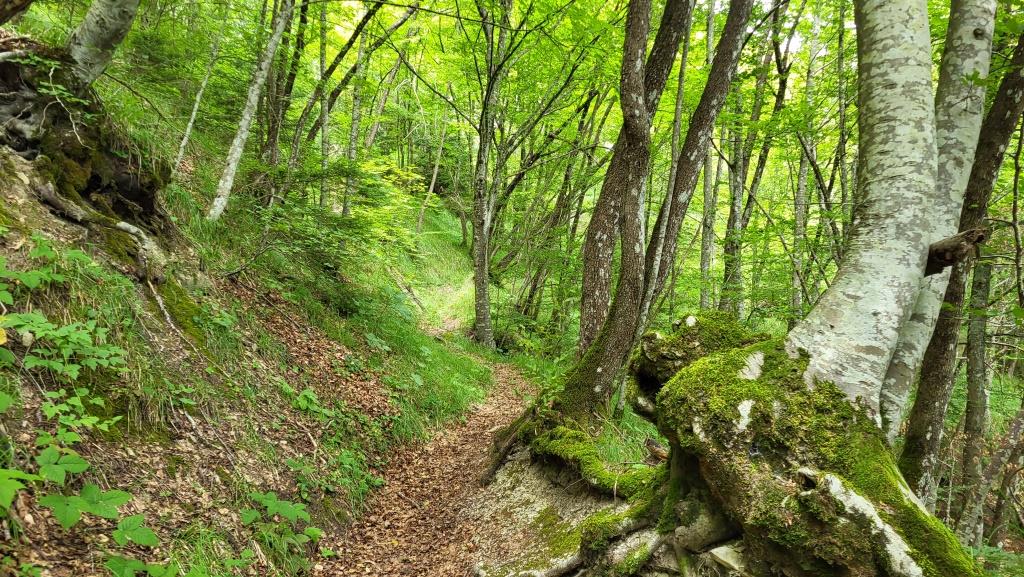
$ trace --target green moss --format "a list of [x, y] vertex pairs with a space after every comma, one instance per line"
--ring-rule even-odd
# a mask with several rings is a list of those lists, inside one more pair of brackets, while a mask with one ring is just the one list
[[752, 332], [728, 313], [720, 311], [702, 311], [685, 317], [668, 337], [656, 332], [646, 333], [630, 364], [640, 389], [652, 394], [680, 370], [695, 361], [715, 352], [736, 348], [765, 340], [767, 335]]
[[205, 331], [196, 323], [196, 319], [202, 315], [202, 310], [181, 286], [169, 278], [165, 283], [158, 286], [157, 291], [160, 295], [167, 311], [181, 330], [198, 346], [205, 349], [207, 344], [207, 337]]
[[635, 575], [646, 565], [652, 555], [648, 546], [645, 542], [636, 549], [632, 551], [621, 561], [613, 566], [611, 572], [614, 577], [629, 577]]
[[115, 260], [124, 265], [130, 266], [134, 266], [136, 262], [134, 256], [138, 252], [137, 244], [134, 238], [128, 233], [118, 229], [104, 226], [96, 228], [102, 240], [102, 247], [107, 254]]
[[581, 538], [581, 546], [587, 553], [598, 554], [606, 551], [612, 540], [621, 534], [626, 526], [631, 523], [637, 513], [633, 508], [618, 512], [610, 509], [594, 513], [582, 522], [580, 526]]
[[545, 569], [551, 566], [554, 561], [564, 558], [574, 553], [579, 549], [581, 541], [580, 529], [572, 527], [569, 523], [562, 519], [554, 508], [548, 507], [539, 512], [531, 523], [531, 527], [540, 541], [539, 546], [534, 549], [534, 553], [517, 568], [522, 571]]
[[[872, 502], [882, 518], [898, 531], [911, 549], [912, 556], [928, 577], [979, 575], [973, 560], [942, 522], [922, 511], [913, 501], [877, 426], [864, 411], [848, 402], [845, 394], [829, 383], [818, 383], [810, 389], [803, 380], [807, 359], [790, 359], [781, 340], [772, 340], [699, 359], [683, 370], [663, 388], [658, 399], [662, 430], [678, 435], [681, 446], [701, 459], [719, 490], [745, 496], [731, 506], [741, 508], [745, 530], [763, 536], [771, 546], [802, 551], [823, 562], [822, 576], [835, 573], [826, 567], [861, 561], [857, 556], [874, 552], [883, 557], [865, 524], [835, 523], [841, 506], [823, 490], [812, 491], [781, 479], [796, 479], [795, 464], [839, 477], [847, 487]], [[750, 380], [739, 376], [754, 355], [764, 355], [760, 377]], [[739, 406], [751, 403], [741, 432]]]
[[565, 426], [557, 426], [543, 432], [532, 440], [531, 446], [535, 455], [556, 457], [573, 468], [592, 486], [605, 492], [629, 499], [638, 495], [646, 490], [651, 491], [657, 488], [656, 478], [663, 473], [665, 467], [639, 467], [623, 473], [610, 470], [600, 457], [594, 438], [585, 432]]

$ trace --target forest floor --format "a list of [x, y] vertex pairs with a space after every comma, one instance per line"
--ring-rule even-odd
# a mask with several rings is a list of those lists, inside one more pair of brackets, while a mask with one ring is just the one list
[[470, 574], [479, 520], [465, 513], [472, 498], [480, 489], [479, 479], [485, 468], [494, 434], [515, 419], [523, 409], [525, 395], [535, 387], [509, 364], [492, 364], [494, 385], [487, 398], [471, 410], [464, 421], [439, 432], [427, 443], [405, 447], [395, 455], [381, 475], [387, 484], [368, 500], [365, 514], [337, 538], [337, 543], [323, 542], [339, 556], [316, 566], [316, 574], [338, 576], [364, 575], [460, 577]]

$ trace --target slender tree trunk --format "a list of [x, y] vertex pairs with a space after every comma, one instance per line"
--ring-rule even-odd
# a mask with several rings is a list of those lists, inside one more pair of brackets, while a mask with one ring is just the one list
[[[703, 181], [703, 211], [701, 229], [701, 253], [700, 270], [701, 274], [700, 309], [707, 309], [711, 307], [713, 298], [712, 294], [711, 271], [713, 264], [715, 248], [715, 225], [717, 209], [717, 175], [715, 171], [714, 154], [709, 152], [704, 158]], [[705, 34], [706, 46], [706, 58], [705, 65], [710, 69], [713, 63], [714, 53], [715, 9], [715, 0], [708, 0]]]
[[502, 64], [507, 56], [511, 0], [502, 0], [500, 22], [481, 9], [482, 25], [487, 40], [486, 67], [486, 80], [479, 119], [477, 152], [473, 182], [474, 201], [473, 206], [473, 239], [472, 252], [474, 268], [474, 339], [487, 348], [495, 348], [490, 306], [490, 233], [492, 226], [494, 199], [493, 188], [489, 182], [491, 149], [495, 133], [496, 109], [506, 71]]
[[173, 165], [173, 169], [176, 174], [184, 158], [190, 139], [201, 105], [203, 97], [219, 56], [220, 44], [223, 37], [223, 33], [217, 35], [217, 37], [212, 47], [210, 59], [202, 81], [195, 97], [194, 104]]
[[[320, 118], [327, 119], [330, 111], [330, 106], [323, 106], [324, 97], [331, 77], [344, 60], [350, 50], [361, 37], [364, 30], [384, 4], [379, 2], [374, 2], [367, 7], [367, 11], [355, 26], [351, 35], [327, 67], [325, 73], [321, 75], [297, 120], [292, 140], [288, 166], [289, 173], [296, 168], [301, 150], [301, 140], [307, 123], [314, 108], [321, 105]], [[312, 133], [314, 139], [320, 128], [319, 123]]]
[[[355, 167], [361, 119], [362, 71], [364, 67], [364, 49], [365, 37], [361, 37], [357, 54], [357, 59], [355, 64], [357, 80], [353, 87], [352, 100], [351, 120], [347, 152], [347, 157], [350, 163], [350, 173], [346, 178], [342, 207], [342, 216], [349, 216], [351, 212], [351, 199], [355, 194], [357, 186], [354, 177], [351, 172]], [[329, 111], [330, 103], [328, 103], [325, 111]]]
[[[934, 506], [936, 483], [934, 472], [942, 439], [945, 416], [952, 388], [955, 365], [955, 350], [960, 328], [960, 318], [970, 261], [961, 261], [953, 266], [933, 334], [925, 351], [918, 392], [910, 414], [903, 450], [900, 459], [900, 468], [911, 487], [930, 507]], [[972, 168], [967, 184], [959, 226], [961, 231], [976, 229], [983, 226], [989, 200], [1009, 141], [1024, 108], [1024, 77], [1020, 73], [1024, 63], [1024, 42], [1018, 41], [1009, 69], [1001, 82], [992, 106], [983, 122]]]
[[992, 268], [988, 262], [979, 262], [975, 268], [972, 285], [966, 351], [968, 393], [964, 429], [965, 436], [962, 462], [963, 472], [961, 483], [966, 490], [957, 500], [958, 505], [953, 507], [958, 529], [958, 537], [965, 546], [978, 546], [982, 538], [981, 519], [969, 519], [969, 512], [975, 510], [975, 504], [968, 501], [968, 497], [985, 498], [976, 492], [983, 481], [983, 457], [988, 409], [988, 395], [989, 375], [986, 356], [986, 346], [988, 311]]
[[813, 132], [815, 127], [814, 110], [815, 86], [814, 65], [818, 48], [816, 40], [818, 33], [816, 25], [808, 51], [808, 66], [805, 79], [806, 119], [805, 129], [808, 133], [805, 138], [807, 151], [802, 149], [799, 166], [798, 179], [794, 200], [794, 229], [793, 233], [790, 311], [789, 325], [791, 329], [803, 317], [804, 303], [803, 297], [804, 283], [802, 275], [806, 245], [806, 231], [809, 208], [808, 173], [810, 163], [816, 161], [816, 151]]
[[34, 1], [35, 0], [2, 0], [0, 3], [0, 25], [4, 24], [21, 14], [29, 8]]
[[1013, 487], [1019, 474], [1024, 467], [1024, 448], [1019, 444], [1008, 460], [1008, 467], [1005, 471], [999, 488], [989, 531], [988, 545], [994, 547], [1002, 547], [1010, 524], [1008, 513], [1016, 508], [1012, 493]]
[[[985, 85], [964, 80], [975, 74], [982, 78], [987, 77], [990, 63], [996, 4], [995, 0], [956, 0], [952, 4], [935, 105], [939, 156], [937, 183], [941, 190], [929, 218], [932, 227], [928, 239], [933, 243], [956, 234], [967, 181], [970, 175], [982, 122], [985, 98]], [[896, 438], [924, 351], [933, 331], [949, 276], [949, 270], [924, 278], [912, 315], [901, 330], [899, 344], [893, 356], [886, 376], [882, 399], [882, 413], [890, 443]]]
[[141, 0], [93, 0], [83, 20], [69, 38], [67, 47], [73, 63], [72, 69], [75, 76], [83, 85], [88, 86], [101, 76], [110, 63], [117, 48], [128, 34], [136, 15]]
[[844, 270], [809, 315], [788, 334], [787, 345], [791, 352], [805, 351], [810, 357], [805, 380], [831, 381], [855, 403], [861, 403], [878, 422], [882, 383], [901, 326], [911, 311], [928, 255], [928, 210], [936, 193], [936, 148], [929, 26], [926, 2], [913, 0], [861, 0], [855, 3], [859, 57], [861, 160], [864, 165], [861, 188], [865, 201], [861, 209], [861, 224], [853, 232], [852, 246], [857, 247], [844, 258]]
[[[378, 97], [374, 106], [373, 113], [373, 121], [367, 133], [365, 141], [364, 148], [368, 150], [372, 149], [380, 129], [381, 123], [381, 116], [385, 108], [398, 72], [402, 63], [402, 56], [398, 55], [395, 62], [382, 81], [382, 92]], [[322, 109], [326, 109], [325, 105]]]
[[972, 532], [982, 521], [986, 499], [996, 484], [1002, 479], [1014, 465], [1011, 461], [1011, 456], [1020, 449], [1024, 432], [1024, 408], [1022, 408], [1009, 423], [1007, 430], [999, 445], [993, 453], [978, 484], [973, 487], [968, 487], [967, 504], [962, 517], [957, 525], [957, 533], [961, 535], [972, 535], [971, 543], [978, 543]]
[[[419, 8], [419, 2], [413, 2], [407, 9], [386, 31], [365, 47], [363, 58], [368, 59], [382, 46], [389, 41], [391, 35], [414, 16]], [[357, 67], [353, 65], [330, 93], [326, 110], [328, 114], [333, 108], [337, 100], [357, 72]], [[314, 122], [307, 133], [306, 138], [309, 141], [316, 139], [323, 117], [322, 113]]]
[[416, 230], [417, 234], [422, 232], [424, 218], [428, 202], [434, 192], [444, 151], [444, 147], [447, 130], [447, 119], [442, 116], [442, 126], [438, 150], [436, 155], [431, 178], [418, 218]]
[[215, 221], [222, 215], [229, 199], [238, 167], [248, 139], [257, 105], [285, 27], [291, 16], [294, 6], [294, 0], [283, 0], [283, 5], [273, 26], [273, 32], [268, 42], [262, 58], [258, 65], [249, 88], [247, 98], [238, 129], [229, 150], [225, 168], [217, 188], [216, 196], [207, 216], [208, 220]]
[[[320, 144], [321, 148], [321, 166], [319, 206], [326, 207], [328, 203], [328, 181], [327, 172], [329, 164], [329, 132], [330, 120], [328, 114], [324, 114], [324, 120], [321, 124]], [[327, 2], [321, 3], [320, 18], [319, 67], [319, 84], [326, 84], [327, 66]], [[320, 100], [321, 111], [326, 111], [326, 91], [321, 91]]]

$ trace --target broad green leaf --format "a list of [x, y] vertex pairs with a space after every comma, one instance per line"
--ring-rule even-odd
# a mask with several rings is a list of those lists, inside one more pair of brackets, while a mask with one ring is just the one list
[[103, 518], [114, 519], [118, 517], [118, 508], [132, 499], [132, 495], [126, 492], [117, 490], [103, 491], [95, 484], [86, 484], [82, 490], [80, 496], [86, 505], [84, 511]]
[[159, 544], [159, 540], [155, 532], [143, 525], [144, 519], [143, 515], [139, 514], [124, 518], [118, 523], [118, 527], [112, 534], [113, 538], [119, 545], [124, 546], [130, 541], [143, 546], [151, 547], [155, 547]]
[[252, 509], [243, 509], [240, 513], [241, 520], [243, 524], [247, 526], [260, 517], [259, 511]]
[[146, 570], [147, 565], [139, 560], [117, 556], [112, 556], [106, 560], [105, 566], [113, 573], [114, 577], [136, 577], [137, 572]]
[[39, 499], [39, 504], [50, 509], [55, 517], [64, 529], [69, 529], [73, 526], [81, 519], [82, 505], [84, 504], [80, 498], [75, 496], [69, 497], [59, 494], [45, 495]]

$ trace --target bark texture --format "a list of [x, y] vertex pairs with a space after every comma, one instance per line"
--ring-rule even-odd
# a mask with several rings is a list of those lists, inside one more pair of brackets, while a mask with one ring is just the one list
[[810, 356], [806, 378], [809, 384], [819, 381], [832, 382], [854, 402], [862, 403], [873, 417], [878, 419], [882, 383], [899, 336], [899, 329], [912, 310], [923, 274], [929, 245], [928, 209], [935, 196], [936, 162], [935, 121], [931, 75], [931, 59], [927, 7], [925, 2], [865, 0], [854, 3], [858, 34], [861, 129], [860, 148], [862, 209], [841, 274], [807, 317], [790, 332], [787, 343], [793, 352], [802, 351]]
[[[935, 103], [938, 156], [937, 190], [929, 216], [929, 242], [936, 242], [956, 234], [968, 178], [973, 164], [983, 117], [985, 98], [985, 85], [967, 78], [985, 79], [990, 67], [996, 4], [995, 0], [953, 0], [951, 7]], [[913, 312], [901, 330], [898, 344], [886, 373], [881, 401], [881, 411], [890, 443], [897, 435], [924, 352], [935, 325], [949, 276], [948, 270], [922, 280]]]
[[101, 76], [109, 64], [117, 48], [125, 38], [133, 23], [141, 0], [93, 0], [83, 20], [70, 37], [68, 41], [68, 50], [73, 62], [74, 74], [84, 86], [88, 86]]
[[[943, 435], [944, 418], [952, 390], [956, 347], [961, 324], [961, 311], [964, 301], [966, 284], [971, 265], [971, 261], [960, 261], [952, 267], [943, 302], [934, 331], [925, 351], [918, 390], [908, 421], [903, 451], [900, 457], [900, 467], [910, 485], [929, 507], [933, 507], [937, 482], [935, 467]], [[1010, 65], [1001, 82], [992, 105], [984, 119], [966, 191], [959, 223], [960, 231], [983, 228], [989, 200], [1009, 141], [1024, 108], [1024, 43], [1018, 40]]]
[[0, 24], [4, 24], [25, 11], [30, 7], [34, 0], [4, 0], [0, 2]]

